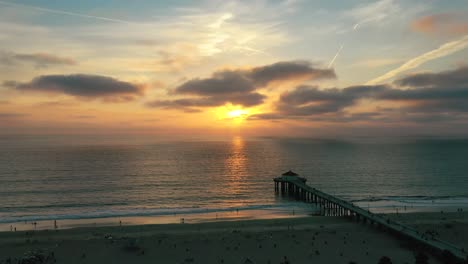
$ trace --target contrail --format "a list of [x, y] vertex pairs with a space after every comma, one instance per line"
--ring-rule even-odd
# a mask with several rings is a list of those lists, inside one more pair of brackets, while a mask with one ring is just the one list
[[[394, 4], [395, 0], [380, 0], [373, 3], [357, 7], [350, 10], [349, 12], [355, 19], [356, 17], [359, 19], [352, 27], [351, 33], [355, 32], [364, 25], [372, 22], [376, 23], [383, 20], [389, 16], [393, 12], [400, 9]], [[340, 53], [343, 47], [343, 44], [338, 51], [335, 56], [331, 61], [328, 67], [330, 68]]]
[[408, 61], [399, 67], [395, 69], [390, 71], [385, 74], [367, 82], [366, 85], [372, 85], [380, 83], [394, 77], [400, 73], [417, 67], [427, 62], [438, 58], [447, 56], [464, 49], [468, 46], [468, 35], [465, 36], [457, 40], [446, 43], [435, 49], [425, 53]]
[[105, 21], [120, 23], [131, 24], [141, 24], [143, 23], [133, 22], [125, 20], [111, 18], [99, 16], [95, 16], [78, 13], [60, 10], [45, 8], [34, 6], [27, 5], [8, 2], [2, 1], [0, 1], [0, 5], [1, 4], [14, 7], [23, 8], [44, 12], [52, 13], [56, 14], [67, 15], [78, 17], [94, 19]]
[[232, 48], [235, 49], [236, 49], [249, 51], [253, 53], [257, 53], [258, 55], [258, 53], [270, 56], [272, 55], [262, 50], [256, 49], [246, 46], [236, 46]]
[[343, 48], [343, 46], [342, 44], [333, 58], [330, 62], [328, 66], [328, 68], [332, 68], [331, 67], [334, 63], [340, 53]]
[[[333, 58], [330, 62], [328, 66], [328, 68], [331, 68], [333, 65], [335, 61], [341, 52], [344, 46], [343, 44], [342, 44]], [[356, 23], [353, 27], [353, 31], [356, 31], [360, 25], [360, 23]]]

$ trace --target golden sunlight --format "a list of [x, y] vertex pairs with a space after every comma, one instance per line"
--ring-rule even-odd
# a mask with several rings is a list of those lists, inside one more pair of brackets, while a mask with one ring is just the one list
[[251, 108], [243, 108], [242, 106], [238, 105], [226, 104], [226, 105], [218, 107], [211, 112], [215, 115], [219, 121], [222, 121], [223, 126], [233, 126], [237, 127], [245, 122], [248, 117], [257, 114], [261, 111], [255, 107]]
[[240, 109], [234, 109], [236, 110], [232, 110], [228, 112], [227, 113], [227, 117], [230, 118], [242, 118], [246, 116], [249, 112], [248, 110]]

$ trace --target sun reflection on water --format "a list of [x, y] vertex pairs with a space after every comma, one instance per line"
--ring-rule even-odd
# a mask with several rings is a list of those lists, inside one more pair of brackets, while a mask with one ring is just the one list
[[234, 177], [238, 177], [242, 175], [240, 174], [245, 174], [246, 170], [245, 166], [247, 157], [244, 149], [245, 147], [245, 143], [241, 137], [234, 137], [232, 141], [230, 151], [226, 160], [226, 166], [228, 169], [229, 174]]
[[[248, 186], [245, 181], [245, 177], [247, 177], [247, 162], [248, 158], [246, 154], [245, 146], [245, 142], [243, 138], [239, 136], [232, 138], [231, 145], [229, 151], [225, 160], [226, 180], [226, 185], [225, 194], [230, 195], [237, 196], [241, 196]], [[239, 206], [243, 204], [242, 199], [238, 199], [236, 204], [231, 204], [231, 206]]]

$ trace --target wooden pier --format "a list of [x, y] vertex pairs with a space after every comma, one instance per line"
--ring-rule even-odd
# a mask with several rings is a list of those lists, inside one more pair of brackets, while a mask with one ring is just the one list
[[280, 194], [294, 197], [299, 200], [316, 204], [320, 209], [321, 215], [334, 216], [346, 216], [354, 218], [358, 221], [367, 222], [378, 227], [389, 231], [403, 237], [409, 238], [424, 246], [437, 251], [444, 256], [451, 255], [463, 263], [468, 263], [468, 254], [463, 250], [450, 243], [423, 234], [411, 227], [389, 219], [382, 215], [378, 215], [339, 198], [311, 187], [306, 184], [306, 179], [300, 176], [289, 170], [280, 177], [274, 178], [275, 187], [275, 191]]

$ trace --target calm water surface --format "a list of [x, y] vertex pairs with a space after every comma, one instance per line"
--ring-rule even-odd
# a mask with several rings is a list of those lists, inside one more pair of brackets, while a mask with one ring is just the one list
[[310, 206], [275, 196], [272, 179], [290, 168], [308, 179], [310, 185], [377, 211], [392, 211], [397, 208], [411, 210], [450, 210], [468, 206], [468, 140], [401, 140], [390, 143], [375, 142], [298, 139], [247, 139], [236, 137], [228, 140], [212, 141], [159, 142], [144, 140], [120, 141], [116, 143], [112, 140], [73, 139], [67, 138], [1, 137], [0, 146], [0, 224], [28, 220], [69, 219], [103, 217], [184, 214], [236, 210], [287, 208], [291, 206]]

